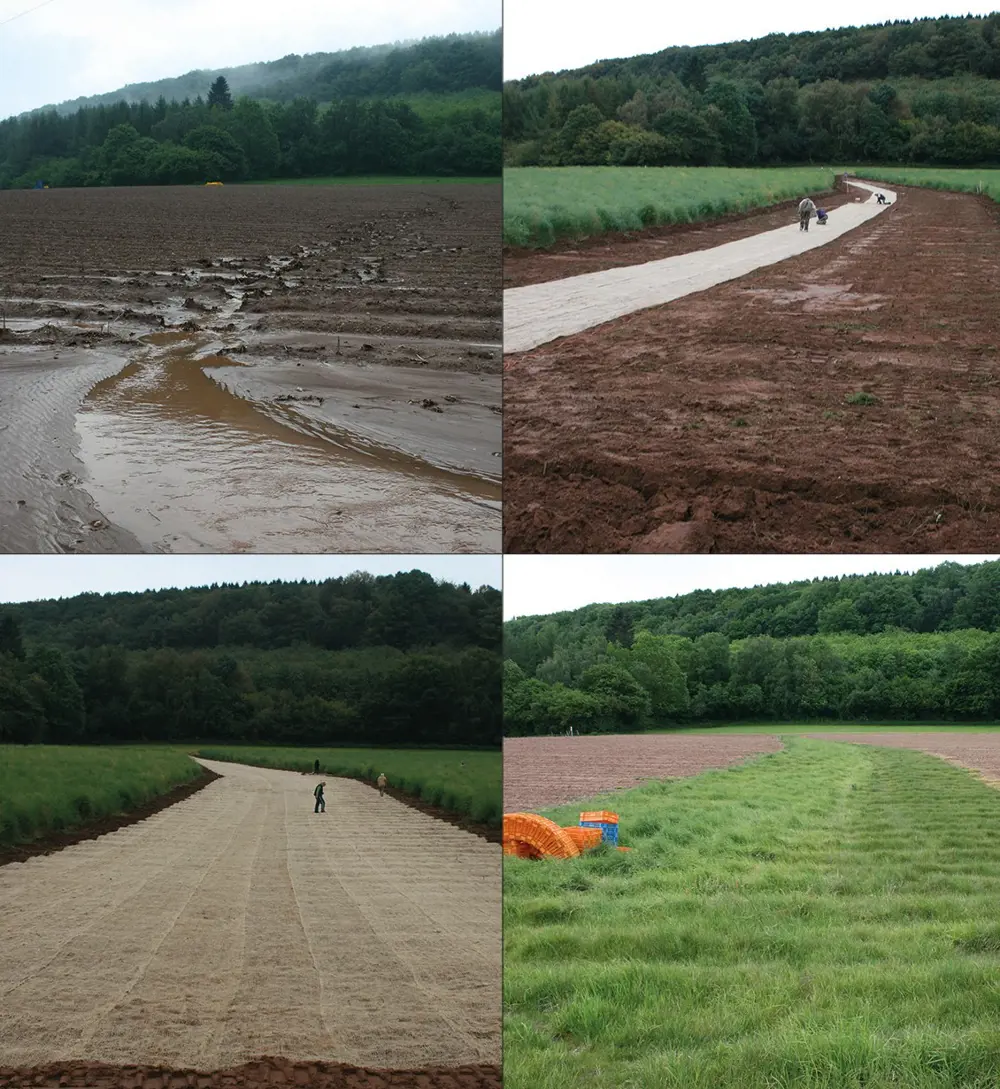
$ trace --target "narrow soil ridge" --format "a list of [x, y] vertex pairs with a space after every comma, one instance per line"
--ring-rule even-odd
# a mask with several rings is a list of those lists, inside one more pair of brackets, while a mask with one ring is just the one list
[[[51, 832], [30, 843], [8, 846], [0, 846], [0, 866], [15, 862], [23, 862], [32, 857], [51, 854], [78, 843], [84, 842], [139, 822], [191, 796], [223, 776], [204, 768], [199, 776], [135, 808], [122, 813], [112, 814], [64, 832]], [[0, 1070], [0, 1087], [5, 1084]]]
[[87, 1062], [57, 1063], [28, 1068], [0, 1068], [0, 1089], [18, 1089], [29, 1086], [64, 1087], [96, 1087], [102, 1089], [171, 1089], [183, 1087], [241, 1089], [262, 1089], [278, 1084], [312, 1087], [316, 1089], [500, 1089], [502, 1082], [501, 1067], [494, 1064], [477, 1064], [454, 1067], [429, 1067], [425, 1069], [372, 1069], [337, 1063], [303, 1062], [266, 1057], [253, 1062], [220, 1071], [204, 1072], [152, 1066], [119, 1066]]

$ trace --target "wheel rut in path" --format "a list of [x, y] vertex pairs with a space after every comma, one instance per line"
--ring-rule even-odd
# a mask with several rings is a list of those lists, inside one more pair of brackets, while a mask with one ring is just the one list
[[500, 1058], [500, 848], [352, 781], [327, 777], [327, 812], [313, 814], [312, 779], [296, 773], [201, 761], [222, 777], [181, 803], [116, 832], [0, 870], [0, 1071], [82, 1062], [212, 1072], [276, 1055], [297, 1063], [346, 1063], [375, 1070], [465, 1066], [487, 1072]]

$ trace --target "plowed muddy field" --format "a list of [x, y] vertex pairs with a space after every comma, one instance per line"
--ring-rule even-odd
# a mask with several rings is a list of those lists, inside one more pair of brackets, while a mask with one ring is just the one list
[[819, 739], [852, 743], [904, 748], [925, 752], [981, 773], [985, 779], [995, 781], [1000, 780], [1000, 733], [963, 733], [950, 731], [938, 733], [926, 732], [872, 733], [820, 733], [809, 735]]
[[776, 735], [721, 735], [714, 737], [699, 735], [646, 735], [510, 738], [504, 740], [504, 811], [509, 812], [541, 809], [619, 789], [633, 788], [649, 780], [694, 775], [709, 769], [728, 767], [760, 754], [779, 751], [783, 746]]
[[501, 976], [500, 847], [351, 780], [328, 778], [326, 813], [313, 813], [312, 776], [205, 761], [219, 777], [184, 800], [148, 818], [54, 853], [0, 867], [0, 1084], [81, 1084], [146, 1086], [299, 1084], [336, 1087], [387, 1086], [469, 1089], [499, 1085]]
[[0, 550], [10, 552], [304, 552], [339, 551], [405, 552], [498, 551], [500, 542], [501, 358], [500, 186], [444, 185], [99, 189], [0, 192], [0, 411]]
[[515, 552], [982, 552], [1000, 533], [1000, 315], [994, 301], [1000, 278], [1000, 208], [974, 196], [895, 187], [900, 199], [887, 213], [830, 244], [722, 285], [507, 358], [505, 389], [505, 550]]

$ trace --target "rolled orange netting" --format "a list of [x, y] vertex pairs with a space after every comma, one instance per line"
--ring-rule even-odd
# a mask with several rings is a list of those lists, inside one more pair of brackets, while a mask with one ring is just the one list
[[503, 853], [523, 858], [568, 858], [578, 856], [581, 850], [574, 838], [555, 822], [535, 814], [525, 813], [504, 814], [503, 827]]

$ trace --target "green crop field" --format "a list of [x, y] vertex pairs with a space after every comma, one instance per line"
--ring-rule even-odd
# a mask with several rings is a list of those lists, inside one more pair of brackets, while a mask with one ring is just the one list
[[860, 178], [884, 182], [940, 189], [983, 193], [1000, 202], [1000, 169], [993, 169], [858, 167], [852, 168], [850, 172]]
[[508, 246], [545, 248], [564, 238], [580, 238], [616, 231], [630, 231], [663, 224], [685, 223], [711, 219], [833, 189], [834, 169], [814, 167], [758, 169], [701, 167], [578, 167], [534, 168], [510, 168], [504, 171], [504, 243]]
[[129, 811], [202, 774], [200, 767], [180, 750], [164, 747], [128, 746], [114, 747], [94, 746], [0, 745], [0, 845], [9, 846], [30, 842], [50, 832], [62, 832], [99, 818]]
[[420, 750], [348, 748], [318, 749], [228, 746], [199, 748], [198, 753], [205, 758], [311, 773], [315, 759], [319, 760], [324, 773], [333, 776], [357, 777], [372, 781], [383, 771], [390, 785], [429, 803], [467, 816], [474, 820], [498, 826], [502, 823], [502, 755], [500, 751]]
[[603, 848], [573, 860], [536, 862], [505, 858], [505, 1086], [509, 1089], [636, 1089], [995, 1089], [1000, 1051], [1000, 928], [996, 907], [1000, 883], [1000, 793], [964, 771], [919, 752], [789, 738], [787, 749], [744, 766], [661, 783], [548, 812], [564, 824], [575, 820], [581, 808], [613, 808], [621, 815], [620, 842], [635, 848], [626, 854]]

